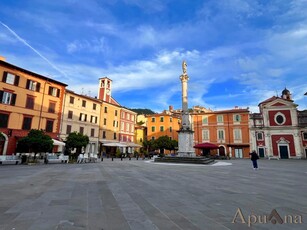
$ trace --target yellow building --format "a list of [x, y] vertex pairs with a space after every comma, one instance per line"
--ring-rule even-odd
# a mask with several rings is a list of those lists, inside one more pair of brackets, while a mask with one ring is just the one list
[[0, 132], [2, 137], [0, 141], [0, 154], [11, 154], [15, 153], [16, 146], [19, 138], [26, 136], [31, 129], [42, 129], [52, 138], [57, 139], [59, 134], [62, 108], [62, 104], [64, 92], [67, 85], [63, 83], [36, 73], [32, 72], [6, 62], [4, 58], [0, 58]]
[[136, 143], [142, 146], [144, 140], [147, 140], [147, 117], [145, 115], [141, 114], [139, 115], [137, 115], [137, 122], [135, 126], [135, 143]]
[[95, 98], [90, 97], [85, 95], [81, 95], [69, 90], [66, 90], [64, 98], [62, 118], [60, 136], [64, 141], [71, 132], [78, 132], [89, 137], [89, 144], [86, 146], [85, 153], [98, 153], [99, 130], [99, 126], [101, 105], [101, 101]]
[[[100, 135], [99, 139], [101, 144], [100, 152], [113, 152], [115, 151], [114, 147], [120, 142], [124, 145], [128, 146], [128, 149], [124, 148], [121, 148], [121, 151], [125, 153], [127, 151], [132, 153], [132, 147], [137, 147], [134, 142], [134, 128], [136, 120], [136, 113], [132, 111], [121, 106], [112, 96], [112, 80], [106, 77], [104, 77], [99, 79], [99, 86], [98, 97], [102, 102], [100, 121]], [[108, 147], [104, 147], [104, 144], [108, 144], [112, 145], [113, 142], [113, 146]]]

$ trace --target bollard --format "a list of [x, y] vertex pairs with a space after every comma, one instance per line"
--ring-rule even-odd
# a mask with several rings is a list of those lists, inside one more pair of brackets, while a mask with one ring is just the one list
[[129, 160], [131, 160], [131, 157], [129, 155]]
[[103, 161], [103, 157], [102, 156], [101, 161]]
[[112, 156], [112, 160], [113, 162], [113, 158]]

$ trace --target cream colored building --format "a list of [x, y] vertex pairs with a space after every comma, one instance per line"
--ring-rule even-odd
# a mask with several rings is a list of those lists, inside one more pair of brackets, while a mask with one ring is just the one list
[[81, 95], [69, 90], [66, 90], [64, 98], [62, 118], [60, 136], [64, 141], [70, 132], [78, 132], [84, 135], [88, 136], [90, 141], [85, 150], [86, 153], [98, 153], [99, 139], [99, 125], [101, 109], [101, 101], [95, 98], [90, 97], [85, 95]]

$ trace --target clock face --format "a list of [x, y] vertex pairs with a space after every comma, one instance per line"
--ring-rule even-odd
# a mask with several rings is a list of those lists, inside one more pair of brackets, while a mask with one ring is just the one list
[[108, 88], [106, 91], [107, 94], [110, 94], [110, 90]]

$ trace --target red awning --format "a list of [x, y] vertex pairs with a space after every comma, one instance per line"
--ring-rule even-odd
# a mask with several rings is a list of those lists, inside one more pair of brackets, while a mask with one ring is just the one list
[[207, 142], [203, 143], [201, 143], [194, 146], [194, 148], [209, 149], [218, 149], [219, 147], [217, 145]]

